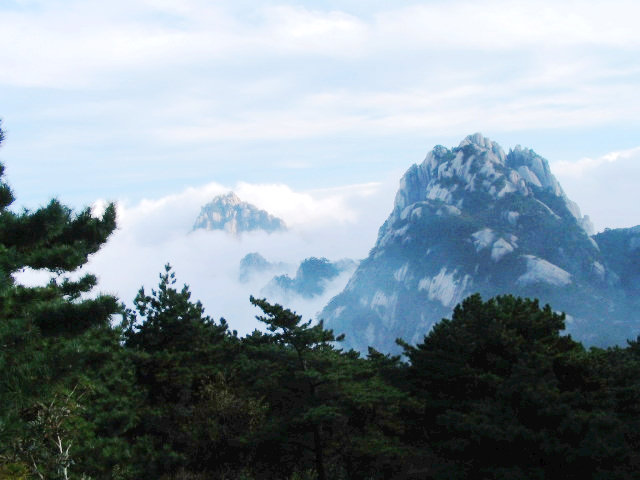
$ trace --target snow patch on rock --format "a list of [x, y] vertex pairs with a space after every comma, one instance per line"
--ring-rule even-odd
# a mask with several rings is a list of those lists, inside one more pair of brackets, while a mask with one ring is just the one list
[[541, 201], [537, 199], [534, 200], [540, 205], [550, 214], [556, 219], [559, 220], [562, 218], [554, 212], [550, 207]]
[[395, 323], [395, 309], [397, 301], [397, 294], [393, 294], [388, 296], [379, 289], [374, 295], [371, 301], [370, 307], [378, 312], [382, 320], [384, 325], [388, 327]]
[[605, 276], [605, 267], [600, 262], [596, 261], [594, 261], [592, 265], [594, 273], [602, 280]]
[[458, 208], [454, 206], [450, 205], [443, 205], [436, 211], [436, 215], [441, 216], [457, 216], [461, 215], [461, 210]]
[[[402, 227], [395, 230], [389, 228], [380, 239], [377, 246], [379, 248], [380, 255], [383, 247], [390, 243], [392, 239], [405, 236], [411, 225], [407, 224]], [[379, 254], [377, 251], [376, 255]]]
[[386, 296], [384, 292], [383, 292], [379, 290], [377, 291], [376, 291], [372, 299], [370, 304], [372, 308], [378, 306], [384, 307], [388, 307], [390, 303], [390, 299]]
[[367, 340], [367, 345], [373, 345], [375, 342], [375, 326], [371, 321], [366, 328], [364, 334], [365, 339]]
[[450, 203], [452, 198], [452, 194], [450, 190], [444, 187], [439, 184], [435, 184], [429, 189], [427, 193], [426, 198], [430, 200], [440, 200], [446, 203]]
[[526, 181], [538, 187], [542, 187], [542, 184], [539, 179], [537, 175], [533, 172], [526, 166], [520, 166], [517, 170], [521, 177]]
[[520, 215], [518, 212], [514, 211], [510, 211], [506, 213], [506, 218], [509, 223], [513, 226], [516, 226]]
[[400, 214], [400, 219], [404, 221], [412, 210], [414, 206], [410, 205], [408, 206], [407, 206], [402, 210]]
[[333, 315], [332, 315], [334, 319], [340, 317], [340, 316], [345, 309], [347, 307], [343, 306], [339, 306], [334, 310]]

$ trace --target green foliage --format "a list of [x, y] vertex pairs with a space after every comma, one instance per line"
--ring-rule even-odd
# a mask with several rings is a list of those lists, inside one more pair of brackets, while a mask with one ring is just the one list
[[28, 480], [30, 476], [29, 473], [29, 469], [26, 464], [19, 462], [17, 463], [10, 463], [0, 464], [0, 480]]
[[[136, 373], [136, 383], [143, 390], [144, 399], [138, 411], [139, 423], [132, 432], [137, 477], [154, 479], [171, 472], [213, 470], [225, 462], [223, 454], [231, 450], [234, 441], [251, 432], [245, 430], [262, 415], [258, 401], [242, 398], [226, 381], [226, 370], [237, 339], [229, 333], [225, 320], [215, 322], [205, 314], [201, 302], [191, 302], [191, 293], [186, 285], [180, 290], [175, 288], [176, 280], [170, 266], [166, 265], [157, 289], [152, 289], [149, 295], [142, 288], [135, 299], [136, 312], [129, 312], [128, 327], [125, 333], [125, 345], [129, 349]], [[238, 456], [231, 455], [229, 461]]]
[[440, 465], [448, 466], [442, 471], [433, 473], [434, 478], [589, 478], [594, 471], [610, 472], [611, 478], [626, 478], [636, 465], [631, 455], [637, 442], [611, 402], [616, 398], [610, 385], [612, 372], [604, 373], [611, 368], [612, 352], [584, 351], [581, 345], [559, 334], [564, 325], [563, 316], [553, 312], [549, 306], [540, 309], [536, 301], [504, 296], [484, 302], [475, 294], [455, 309], [451, 320], [444, 320], [416, 347], [405, 345], [405, 353], [411, 362], [409, 377], [413, 391], [423, 402], [422, 412], [412, 433], [437, 453]]
[[[259, 434], [263, 439], [257, 447], [256, 459], [265, 463], [262, 475], [266, 478], [287, 478], [312, 469], [317, 478], [388, 478], [402, 469], [402, 461], [408, 453], [398, 440], [403, 427], [398, 424], [396, 414], [406, 400], [406, 395], [397, 388], [386, 382], [383, 373], [397, 367], [399, 358], [388, 357], [372, 352], [371, 359], [363, 359], [354, 351], [344, 352], [334, 346], [343, 336], [336, 337], [331, 330], [325, 330], [322, 323], [303, 322], [301, 317], [288, 309], [251, 297], [252, 303], [260, 307], [264, 314], [256, 318], [264, 322], [270, 334], [266, 335], [255, 333], [245, 339], [248, 360], [244, 374], [249, 378], [259, 378], [254, 387], [256, 395], [261, 395], [269, 407], [267, 421]], [[279, 458], [278, 470], [273, 471], [272, 458]]]
[[[120, 309], [115, 299], [109, 296], [86, 297], [95, 285], [95, 277], [88, 274], [76, 281], [61, 276], [85, 264], [89, 255], [97, 251], [115, 228], [115, 206], [110, 204], [101, 217], [94, 217], [88, 208], [76, 214], [56, 200], [37, 210], [16, 213], [8, 209], [15, 198], [7, 184], [0, 180], [0, 406], [0, 463], [5, 470], [27, 465], [30, 474], [42, 478], [70, 478], [76, 475], [72, 470], [75, 441], [79, 432], [73, 425], [82, 418], [82, 409], [72, 392], [77, 393], [81, 387], [69, 357], [63, 361], [63, 352], [69, 353], [67, 346], [91, 329], [109, 328], [109, 318]], [[57, 275], [46, 286], [26, 287], [15, 283], [13, 275], [27, 267], [48, 270]], [[0, 166], [0, 176], [5, 168]]]
[[191, 294], [187, 285], [180, 290], [175, 289], [176, 279], [170, 265], [166, 264], [165, 273], [161, 274], [158, 289], [153, 289], [149, 296], [142, 287], [134, 301], [137, 313], [130, 312], [130, 318], [129, 327], [126, 333], [127, 345], [132, 348], [146, 352], [176, 352], [187, 351], [205, 347], [211, 342], [219, 341], [227, 334], [227, 325], [223, 318], [218, 326], [210, 317], [204, 315], [204, 308], [200, 302], [190, 302]]

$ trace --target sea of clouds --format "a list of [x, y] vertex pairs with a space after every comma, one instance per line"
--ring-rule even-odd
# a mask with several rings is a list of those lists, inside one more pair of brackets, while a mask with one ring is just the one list
[[[147, 199], [131, 205], [121, 201], [117, 204], [118, 227], [107, 243], [81, 270], [98, 274], [100, 292], [115, 294], [129, 306], [141, 286], [148, 292], [158, 284], [158, 275], [169, 262], [176, 273], [179, 288], [186, 283], [192, 292], [192, 299], [202, 301], [208, 315], [216, 319], [224, 317], [239, 334], [246, 334], [261, 325], [254, 317], [260, 312], [249, 303], [249, 296], [267, 297], [268, 301], [280, 303], [309, 319], [317, 319], [317, 314], [330, 299], [345, 287], [351, 272], [345, 272], [330, 283], [322, 295], [309, 299], [283, 292], [264, 290], [265, 285], [277, 273], [286, 273], [293, 276], [301, 260], [313, 256], [336, 260], [347, 258], [358, 260], [365, 258], [375, 242], [377, 231], [391, 211], [396, 184], [372, 183], [309, 191], [296, 191], [285, 185], [267, 185], [240, 183], [232, 187], [212, 183], [156, 199]], [[223, 231], [192, 230], [193, 223], [203, 205], [230, 190], [234, 191], [240, 198], [283, 219], [289, 231], [279, 233], [251, 232], [235, 236]], [[247, 283], [238, 280], [240, 260], [250, 252], [258, 252], [270, 262], [287, 264], [281, 271], [253, 275]], [[93, 207], [96, 214], [104, 209], [105, 202], [99, 201]], [[36, 281], [32, 271], [30, 279], [23, 273], [22, 281]]]

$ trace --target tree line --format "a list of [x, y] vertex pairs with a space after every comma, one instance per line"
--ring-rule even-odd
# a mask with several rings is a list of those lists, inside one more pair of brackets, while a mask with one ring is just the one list
[[[485, 300], [474, 294], [455, 308], [450, 319], [443, 319], [415, 346], [402, 342], [403, 356], [386, 355], [370, 348], [366, 355], [340, 348], [341, 337], [279, 305], [251, 296], [250, 301], [261, 310], [264, 329], [241, 337], [223, 320], [211, 319], [185, 286], [178, 286], [174, 271], [167, 265], [152, 290], [141, 288], [129, 310], [114, 296], [92, 294], [97, 283], [95, 275], [69, 276], [106, 242], [117, 222], [113, 204], [98, 218], [87, 209], [77, 213], [55, 200], [38, 210], [17, 212], [9, 209], [15, 199], [0, 167], [0, 479], [298, 480], [357, 479], [632, 479], [640, 468], [640, 343], [631, 340], [625, 347], [587, 349], [563, 333], [565, 316], [534, 300], [505, 296]], [[13, 275], [25, 268], [48, 269], [56, 275], [45, 286], [27, 287], [15, 282]]]

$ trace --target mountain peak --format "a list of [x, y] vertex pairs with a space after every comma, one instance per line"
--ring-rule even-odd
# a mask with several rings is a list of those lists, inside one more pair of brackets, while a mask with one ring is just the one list
[[462, 148], [468, 145], [474, 145], [483, 149], [492, 150], [497, 147], [498, 148], [502, 148], [495, 142], [491, 141], [488, 137], [484, 137], [480, 132], [476, 132], [476, 133], [466, 136], [460, 143], [458, 148]]
[[242, 203], [242, 200], [232, 191], [231, 191], [226, 194], [217, 197], [220, 201], [222, 203], [229, 205], [238, 205]]
[[233, 192], [215, 197], [212, 201], [202, 207], [201, 211], [194, 224], [193, 229], [218, 230], [223, 230], [233, 234], [239, 234], [243, 232], [260, 230], [270, 232], [286, 230], [286, 225], [282, 220], [242, 200]]
[[610, 265], [624, 265], [620, 245], [631, 255], [640, 244], [640, 237], [633, 232], [609, 233], [598, 240], [591, 238], [588, 218], [581, 216], [578, 206], [568, 198], [551, 172], [548, 162], [529, 148], [516, 147], [505, 154], [501, 146], [478, 133], [467, 137], [456, 147], [435, 146], [421, 163], [412, 165], [401, 179], [393, 210], [383, 225], [368, 258], [361, 262], [344, 291], [330, 302], [321, 314], [330, 328], [348, 333], [349, 345], [365, 351], [368, 345], [390, 352], [395, 348], [392, 340], [399, 337], [414, 343], [438, 320], [448, 315], [451, 308], [469, 294], [478, 292], [487, 297], [507, 292], [539, 298], [572, 315], [570, 330], [588, 340], [591, 321], [610, 314], [611, 300], [621, 293], [612, 290], [615, 283], [636, 284], [637, 269], [630, 268], [627, 276], [617, 275]]
[[582, 217], [578, 206], [565, 195], [559, 183], [552, 174], [547, 161], [532, 150], [517, 146], [506, 154], [500, 145], [479, 133], [468, 136], [460, 142], [459, 146], [451, 149], [439, 145], [429, 152], [422, 164], [412, 166], [401, 179], [400, 187], [396, 196], [395, 209], [401, 215], [402, 210], [417, 202], [439, 202], [450, 206], [449, 212], [459, 212], [465, 210], [475, 211], [499, 201], [512, 194], [524, 196], [532, 196], [546, 204], [550, 201], [539, 199], [547, 192], [560, 199], [552, 202], [561, 205], [561, 211], [555, 213], [562, 217], [568, 211], [588, 233], [592, 233], [592, 228], [587, 217]]

